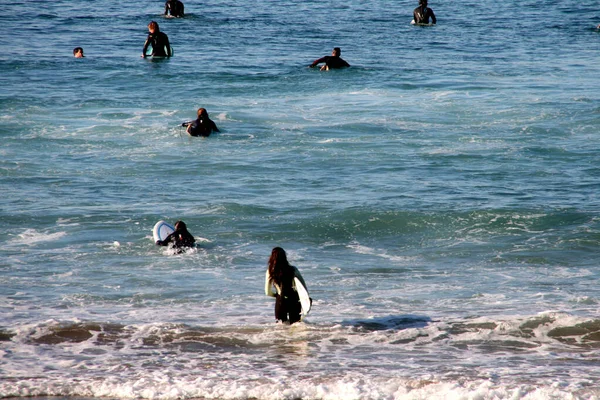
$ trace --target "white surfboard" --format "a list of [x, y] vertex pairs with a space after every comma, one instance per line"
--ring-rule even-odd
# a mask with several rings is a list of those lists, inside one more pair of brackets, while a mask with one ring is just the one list
[[310, 311], [311, 307], [311, 303], [309, 295], [307, 290], [299, 279], [295, 277], [294, 282], [297, 293], [298, 293], [301, 305], [301, 318], [305, 317]]
[[[146, 58], [153, 59], [159, 59], [170, 58], [167, 56], [152, 56], [153, 49], [151, 44], [147, 50], [145, 56], [146, 54]], [[174, 54], [174, 49], [171, 45], [171, 58]]]
[[175, 229], [173, 226], [162, 220], [160, 220], [154, 225], [153, 230], [153, 236], [154, 242], [158, 241], [159, 240], [164, 240], [167, 236], [175, 231]]

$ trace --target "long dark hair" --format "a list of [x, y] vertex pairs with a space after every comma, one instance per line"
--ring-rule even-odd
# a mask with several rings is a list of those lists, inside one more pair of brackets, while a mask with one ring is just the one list
[[293, 278], [293, 270], [288, 261], [286, 253], [282, 247], [274, 247], [268, 262], [268, 269], [271, 281], [281, 288], [291, 286], [291, 282]]

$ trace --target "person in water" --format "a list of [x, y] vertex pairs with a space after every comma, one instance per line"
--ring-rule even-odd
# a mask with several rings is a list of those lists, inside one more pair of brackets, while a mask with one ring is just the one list
[[172, 50], [169, 41], [168, 36], [164, 33], [160, 31], [158, 23], [152, 20], [148, 25], [149, 34], [144, 45], [142, 57], [145, 58], [147, 55], [147, 50], [149, 46], [152, 46], [152, 51], [151, 56], [160, 57], [170, 57], [172, 54]]
[[434, 13], [432, 9], [427, 6], [428, 4], [428, 0], [419, 0], [419, 7], [415, 8], [413, 14], [413, 20], [415, 24], [429, 24], [430, 17], [432, 24], [436, 24], [436, 18]]
[[313, 62], [310, 66], [311, 69], [321, 63], [325, 64], [319, 69], [321, 70], [338, 69], [347, 67], [351, 67], [347, 62], [340, 57], [341, 53], [341, 49], [339, 47], [335, 47], [332, 51], [331, 56], [326, 56], [318, 59]]
[[84, 56], [83, 49], [81, 47], [77, 47], [73, 49], [73, 56], [76, 58], [84, 58]]
[[301, 305], [299, 296], [294, 286], [294, 278], [298, 278], [306, 288], [305, 282], [298, 269], [294, 266], [290, 265], [287, 259], [286, 252], [280, 247], [274, 247], [268, 262], [268, 267], [266, 272], [265, 289], [265, 295], [276, 298], [275, 307], [275, 318], [279, 321], [293, 323], [300, 321], [301, 317]]
[[186, 132], [191, 136], [197, 136], [208, 137], [213, 132], [220, 132], [215, 123], [215, 122], [210, 119], [207, 112], [205, 108], [199, 108], [197, 112], [197, 118], [195, 121], [187, 122], [183, 123], [182, 126], [187, 126]]
[[168, 246], [169, 244], [173, 244], [173, 247], [177, 248], [190, 247], [194, 247], [195, 239], [191, 233], [187, 229], [186, 224], [182, 221], [177, 221], [175, 224], [175, 231], [169, 235], [163, 240], [156, 241], [156, 244], [162, 246]]
[[184, 17], [184, 5], [181, 1], [177, 0], [167, 0], [165, 4], [165, 8], [164, 15], [166, 16], [170, 14], [173, 17]]

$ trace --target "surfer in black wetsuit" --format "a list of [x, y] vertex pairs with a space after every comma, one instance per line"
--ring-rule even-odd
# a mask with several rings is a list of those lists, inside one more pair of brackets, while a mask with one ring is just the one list
[[145, 58], [147, 55], [147, 50], [149, 46], [152, 46], [152, 51], [151, 56], [156, 57], [170, 57], [172, 54], [172, 50], [169, 41], [168, 36], [164, 33], [160, 31], [159, 27], [157, 22], [151, 21], [148, 26], [149, 34], [144, 45], [142, 57]]
[[220, 132], [215, 123], [209, 117], [207, 112], [205, 108], [199, 108], [197, 112], [197, 118], [195, 121], [183, 123], [182, 126], [187, 126], [186, 132], [191, 136], [198, 136], [207, 137], [213, 132]]
[[187, 229], [186, 224], [182, 221], [177, 221], [175, 224], [175, 231], [169, 235], [163, 240], [156, 241], [156, 244], [162, 246], [167, 246], [172, 243], [174, 248], [190, 247], [194, 247], [195, 239], [191, 233]]
[[339, 69], [341, 68], [350, 67], [348, 63], [340, 57], [341, 53], [341, 49], [339, 47], [335, 47], [332, 51], [332, 55], [323, 57], [316, 60], [308, 67], [312, 68], [316, 66], [321, 63], [326, 63], [320, 70]]
[[167, 0], [165, 4], [165, 8], [164, 15], [166, 16], [170, 14], [173, 17], [184, 17], [184, 6], [182, 2], [178, 0]]
[[[265, 290], [265, 294], [272, 297], [276, 297], [275, 310], [275, 319], [284, 322], [289, 321], [290, 324], [300, 321], [302, 309], [298, 293], [294, 288], [293, 284], [294, 278], [298, 278], [306, 289], [305, 282], [297, 268], [289, 264], [285, 251], [280, 247], [274, 247], [268, 262], [268, 268], [266, 273]], [[312, 305], [312, 299], [310, 301]]]
[[413, 20], [415, 24], [428, 24], [431, 17], [432, 24], [436, 24], [436, 18], [434, 13], [431, 8], [427, 7], [429, 1], [425, 0], [419, 0], [419, 7], [415, 8], [413, 14]]

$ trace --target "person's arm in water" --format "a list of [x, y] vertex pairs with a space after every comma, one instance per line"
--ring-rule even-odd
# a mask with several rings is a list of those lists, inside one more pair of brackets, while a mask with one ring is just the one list
[[210, 120], [212, 129], [215, 132], [220, 132], [220, 131], [217, 127], [214, 121], [212, 120]]
[[430, 14], [430, 16], [432, 20], [432, 24], [436, 24], [436, 18], [434, 13], [432, 9], [430, 8], [428, 8], [428, 10]]
[[164, 15], [168, 15], [169, 7], [169, 2], [168, 0], [165, 4], [165, 6]]
[[183, 17], [184, 17], [184, 4], [181, 2], [180, 1], [181, 12], [180, 16]]
[[146, 40], [144, 44], [143, 50], [142, 57], [145, 58], [147, 54], [146, 55], [147, 50], [151, 43], [151, 36], [149, 35]]
[[320, 63], [322, 63], [326, 62], [327, 56], [320, 58], [314, 61], [309, 67], [312, 68], [316, 66]]
[[168, 235], [164, 240], [160, 240], [156, 241], [156, 244], [162, 246], [168, 246], [172, 239], [177, 233], [178, 235], [177, 231], [175, 231]]
[[421, 23], [421, 17], [419, 12], [420, 8], [419, 6], [417, 9], [416, 7], [414, 11], [413, 12], [413, 21], [416, 23]]
[[165, 46], [167, 50], [167, 56], [170, 57], [172, 56], [172, 48], [171, 48], [169, 40], [167, 35], [165, 33], [164, 37], [165, 41]]

